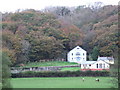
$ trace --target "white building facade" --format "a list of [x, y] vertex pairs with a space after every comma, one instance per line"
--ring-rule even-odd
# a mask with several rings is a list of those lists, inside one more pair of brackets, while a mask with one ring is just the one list
[[81, 64], [79, 63], [86, 61], [86, 51], [80, 47], [78, 46], [73, 49], [67, 54], [67, 58], [68, 62], [73, 62]]
[[90, 70], [88, 69], [93, 70], [103, 70], [104, 69], [109, 70], [110, 69], [110, 65], [113, 64], [114, 64], [114, 58], [112, 57], [98, 57], [97, 61], [86, 61], [81, 63], [81, 70], [86, 70], [84, 69], [88, 70], [86, 69]]
[[100, 70], [101, 68], [101, 70], [105, 69], [109, 69], [110, 68], [110, 64], [104, 61], [100, 60], [98, 61], [88, 61], [81, 63], [81, 69], [87, 69], [96, 70]]

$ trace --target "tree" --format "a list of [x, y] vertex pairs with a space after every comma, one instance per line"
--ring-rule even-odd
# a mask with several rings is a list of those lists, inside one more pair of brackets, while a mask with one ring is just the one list
[[0, 57], [3, 57], [1, 58], [0, 59], [3, 59], [1, 60], [0, 61], [2, 61], [2, 88], [11, 88], [10, 79], [11, 74], [10, 71], [10, 63], [11, 63], [9, 58], [7, 54], [3, 52], [4, 53], [0, 52], [0, 55], [3, 55], [1, 56]]
[[119, 62], [120, 56], [117, 54], [120, 53], [120, 49], [116, 50], [118, 51], [115, 51], [113, 56], [115, 60], [114, 64], [112, 65], [111, 65], [110, 69], [110, 73], [113, 78], [112, 81], [113, 85], [112, 88], [119, 88], [120, 86], [120, 76], [119, 78], [120, 72], [120, 60]]
[[[49, 58], [56, 58], [67, 54], [68, 51], [77, 45], [81, 46], [86, 49], [89, 55], [91, 55], [90, 54], [94, 48], [94, 46], [99, 46], [100, 51], [100, 55], [105, 56], [111, 56], [114, 52], [116, 50], [116, 46], [119, 42], [118, 43], [117, 37], [119, 37], [118, 31], [118, 15], [117, 6], [112, 6], [112, 5], [101, 7], [103, 5], [100, 3], [96, 3], [93, 8], [95, 8], [94, 10], [89, 7], [85, 6], [74, 7], [70, 8], [66, 7], [57, 7], [49, 8], [49, 11], [45, 12], [32, 10], [32, 9], [14, 13], [7, 13], [3, 14], [2, 20], [4, 21], [2, 22], [3, 28], [2, 32], [3, 44], [3, 50], [7, 52], [11, 60], [16, 62], [15, 64], [23, 63], [27, 61], [28, 61], [29, 54], [33, 55], [31, 59], [32, 60], [36, 58], [38, 59], [36, 60], [43, 58], [42, 56]], [[28, 39], [27, 36], [31, 36], [31, 39]], [[39, 52], [37, 56], [37, 51], [39, 51]], [[45, 56], [46, 52], [48, 56]], [[62, 53], [65, 52], [65, 54]], [[45, 50], [46, 47], [46, 51]]]
[[89, 5], [90, 8], [94, 10], [96, 10], [100, 9], [103, 5], [103, 3], [101, 2], [94, 2], [94, 4], [93, 5]]
[[55, 37], [51, 36], [52, 37], [43, 35], [40, 33], [42, 32], [36, 31], [32, 32], [31, 31], [31, 35], [29, 37], [30, 46], [29, 53], [28, 53], [30, 61], [38, 61], [42, 59], [52, 59], [59, 58], [61, 55], [64, 47], [61, 40], [57, 40]]
[[99, 48], [96, 46], [95, 46], [92, 51], [92, 52], [91, 56], [94, 61], [96, 61], [99, 55]]
[[68, 8], [64, 7], [57, 7], [56, 12], [57, 15], [61, 16], [65, 16], [70, 14], [70, 10]]
[[22, 51], [22, 46], [20, 41], [21, 41], [19, 37], [18, 36], [13, 34], [12, 32], [8, 30], [4, 30], [2, 33], [2, 42], [3, 40], [2, 46], [3, 50], [5, 50], [8, 54], [10, 57], [10, 61], [11, 59], [12, 63], [16, 63], [17, 61], [20, 62], [17, 60], [22, 60], [20, 58]]

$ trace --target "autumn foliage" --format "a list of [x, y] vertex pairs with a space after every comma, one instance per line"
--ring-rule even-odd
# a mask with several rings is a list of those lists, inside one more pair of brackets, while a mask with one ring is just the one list
[[82, 47], [87, 51], [89, 55], [93, 55], [93, 50], [95, 46], [99, 48], [99, 55], [102, 56], [112, 56], [117, 49], [119, 44], [118, 40], [119, 36], [118, 29], [118, 23], [117, 6], [113, 6], [109, 5], [108, 6], [104, 6], [96, 10], [89, 7], [78, 7], [73, 10], [69, 8], [63, 7], [56, 8], [52, 11], [48, 10], [47, 12], [33, 10], [31, 9], [13, 13], [4, 13], [2, 19], [2, 26], [3, 30], [2, 34], [3, 40], [3, 51], [8, 53], [9, 56], [14, 65], [16, 64], [29, 62], [32, 61], [32, 62], [37, 61], [44, 59], [55, 59], [55, 60], [64, 58], [65, 59], [66, 59], [66, 55], [69, 50], [78, 45]]

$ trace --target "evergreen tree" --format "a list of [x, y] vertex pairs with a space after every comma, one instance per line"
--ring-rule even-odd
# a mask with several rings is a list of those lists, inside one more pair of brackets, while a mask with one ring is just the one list
[[92, 51], [91, 58], [95, 61], [96, 61], [99, 55], [99, 48], [95, 46]]

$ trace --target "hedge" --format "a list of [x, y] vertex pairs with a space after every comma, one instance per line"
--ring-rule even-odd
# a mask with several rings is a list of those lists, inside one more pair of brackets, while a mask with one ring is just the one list
[[11, 77], [13, 78], [17, 78], [30, 77], [71, 77], [86, 76], [105, 76], [103, 77], [107, 76], [110, 76], [110, 72], [108, 71], [56, 71], [58, 72], [51, 71], [41, 72], [29, 71], [25, 71], [27, 72], [16, 73], [12, 73]]

